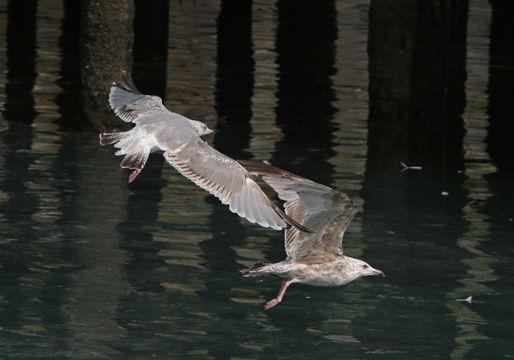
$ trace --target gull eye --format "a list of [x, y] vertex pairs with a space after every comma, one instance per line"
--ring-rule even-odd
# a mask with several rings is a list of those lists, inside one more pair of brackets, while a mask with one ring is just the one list
[[367, 269], [369, 266], [365, 264], [366, 265], [362, 265], [362, 268]]

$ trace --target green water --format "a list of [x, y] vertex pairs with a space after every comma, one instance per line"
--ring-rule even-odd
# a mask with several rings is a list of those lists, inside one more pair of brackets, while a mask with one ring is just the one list
[[[217, 131], [208, 141], [232, 157], [270, 161], [293, 172], [350, 193], [359, 205], [359, 212], [344, 238], [345, 253], [363, 259], [385, 272], [386, 278], [363, 278], [343, 287], [322, 288], [293, 284], [280, 305], [266, 312], [262, 306], [276, 295], [280, 286], [279, 278], [247, 279], [238, 270], [257, 261], [283, 259], [283, 234], [247, 223], [175, 171], [156, 153], [133, 184], [127, 184], [127, 172], [116, 172], [120, 162], [112, 148], [99, 146], [95, 130], [74, 130], [62, 125], [75, 115], [74, 73], [64, 68], [67, 60], [60, 48], [62, 5], [59, 1], [40, 1], [37, 10], [32, 64], [9, 56], [6, 43], [7, 5], [0, 2], [0, 165], [0, 358], [13, 359], [484, 359], [511, 358], [514, 353], [513, 278], [514, 208], [511, 169], [492, 159], [486, 143], [488, 124], [488, 34], [491, 11], [487, 2], [472, 2], [470, 9], [466, 93], [462, 167], [452, 169], [444, 179], [433, 174], [429, 168], [400, 172], [401, 166], [384, 171], [367, 162], [367, 1], [336, 2], [332, 21], [323, 30], [330, 32], [325, 60], [315, 63], [319, 70], [300, 79], [286, 75], [287, 65], [282, 59], [296, 53], [274, 37], [279, 24], [274, 2], [253, 2], [252, 37], [247, 59], [231, 72], [233, 62], [217, 57], [216, 22], [220, 10], [218, 1], [170, 2], [170, 48], [166, 66], [166, 105], [175, 111], [205, 122]], [[226, 86], [226, 81], [238, 83], [241, 88]], [[472, 295], [472, 303], [456, 301]], [[249, 80], [239, 74], [252, 74]]]

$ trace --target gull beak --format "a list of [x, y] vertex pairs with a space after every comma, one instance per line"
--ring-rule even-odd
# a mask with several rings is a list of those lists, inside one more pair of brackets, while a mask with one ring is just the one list
[[373, 275], [385, 277], [385, 275], [381, 270], [375, 269], [373, 271]]
[[367, 275], [370, 276], [380, 276], [385, 277], [385, 274], [380, 270], [372, 268], [373, 269], [370, 269]]

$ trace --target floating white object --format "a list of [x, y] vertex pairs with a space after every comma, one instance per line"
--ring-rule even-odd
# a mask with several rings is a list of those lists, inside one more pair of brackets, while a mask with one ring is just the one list
[[470, 304], [472, 303], [472, 296], [468, 296], [467, 298], [463, 299], [456, 299], [456, 301], [462, 302], [466, 302]]
[[404, 163], [405, 162], [400, 162], [400, 163], [402, 166], [402, 170], [399, 171], [402, 172], [403, 172], [407, 170], [422, 170], [422, 167], [420, 166], [409, 166]]

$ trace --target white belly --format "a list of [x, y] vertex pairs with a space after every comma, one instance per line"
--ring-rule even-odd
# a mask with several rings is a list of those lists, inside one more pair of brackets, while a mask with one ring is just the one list
[[316, 286], [338, 286], [346, 284], [354, 280], [358, 277], [354, 275], [352, 271], [346, 267], [346, 262], [337, 261], [329, 263], [308, 265], [304, 264], [294, 264], [294, 268], [289, 272], [288, 277], [293, 278], [298, 282]]

